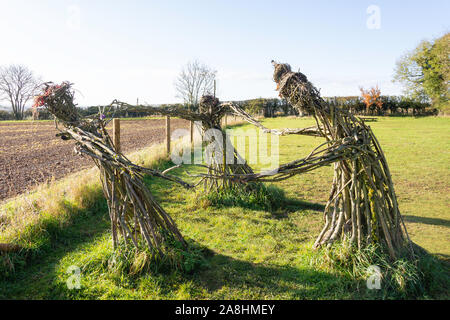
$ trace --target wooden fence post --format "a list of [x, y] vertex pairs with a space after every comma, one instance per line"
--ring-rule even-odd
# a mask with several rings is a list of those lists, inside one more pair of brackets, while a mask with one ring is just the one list
[[170, 155], [170, 141], [171, 136], [170, 121], [170, 116], [166, 116], [166, 138], [167, 154]]
[[113, 142], [116, 152], [119, 153], [121, 152], [120, 137], [120, 119], [118, 118], [114, 118], [113, 121]]
[[190, 140], [191, 146], [193, 145], [194, 141], [194, 122], [192, 121], [190, 121]]

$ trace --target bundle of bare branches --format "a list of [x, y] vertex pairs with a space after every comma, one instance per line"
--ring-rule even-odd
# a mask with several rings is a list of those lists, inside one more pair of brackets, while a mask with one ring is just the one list
[[128, 243], [138, 247], [140, 242], [146, 243], [147, 247], [153, 252], [163, 254], [168, 240], [180, 241], [185, 246], [185, 242], [176, 225], [172, 219], [158, 203], [144, 183], [143, 176], [145, 174], [166, 179], [180, 184], [187, 188], [192, 187], [178, 178], [167, 174], [170, 169], [163, 172], [138, 166], [134, 164], [115, 148], [112, 141], [105, 128], [108, 122], [105, 115], [109, 112], [108, 107], [99, 108], [99, 114], [97, 118], [87, 119], [82, 118], [77, 111], [74, 101], [74, 94], [70, 83], [55, 85], [48, 83], [45, 87], [43, 94], [36, 98], [35, 107], [43, 107], [53, 114], [58, 124], [62, 124], [62, 128], [56, 127], [61, 131], [58, 135], [65, 139], [75, 139], [75, 150], [77, 154], [86, 155], [92, 158], [96, 165], [100, 169], [103, 191], [108, 203], [112, 235], [114, 246], [118, 247], [120, 235]]
[[284, 129], [273, 129], [267, 128], [236, 104], [230, 102], [226, 102], [221, 104], [222, 107], [226, 107], [229, 111], [229, 113], [242, 118], [246, 121], [261, 129], [265, 133], [269, 133], [277, 135], [281, 135], [298, 134], [314, 136], [321, 136], [320, 130], [315, 126], [304, 128], [300, 128], [292, 129], [288, 128]]

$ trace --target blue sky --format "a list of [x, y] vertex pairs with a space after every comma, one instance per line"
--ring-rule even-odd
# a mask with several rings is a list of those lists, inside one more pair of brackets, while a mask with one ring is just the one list
[[[80, 105], [107, 104], [115, 98], [134, 103], [137, 97], [143, 102], [152, 103], [178, 102], [173, 84], [182, 67], [190, 60], [197, 59], [218, 70], [218, 95], [221, 100], [235, 100], [258, 97], [276, 97], [275, 86], [271, 79], [271, 59], [290, 63], [295, 70], [300, 68], [321, 91], [324, 96], [345, 95], [359, 95], [359, 87], [379, 84], [383, 94], [400, 94], [402, 88], [391, 82], [395, 62], [404, 52], [413, 48], [423, 39], [431, 39], [449, 31], [450, 0], [408, 1], [262, 1], [204, 1], [94, 0], [88, 1], [0, 0], [0, 65], [15, 63], [27, 65], [46, 81], [59, 82], [65, 80], [73, 82], [79, 91], [77, 99]], [[367, 28], [367, 20], [374, 16], [366, 11], [370, 5], [378, 6], [380, 14], [379, 29]]]

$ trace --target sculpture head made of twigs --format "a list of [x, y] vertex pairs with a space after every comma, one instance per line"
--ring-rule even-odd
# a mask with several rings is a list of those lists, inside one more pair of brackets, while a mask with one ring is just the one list
[[313, 113], [315, 108], [319, 108], [323, 106], [323, 101], [320, 97], [319, 91], [311, 83], [303, 73], [299, 72], [292, 72], [290, 64], [284, 64], [278, 63], [272, 60], [272, 63], [274, 67], [274, 72], [273, 79], [277, 84], [277, 91], [279, 91], [279, 96], [290, 100], [291, 104], [296, 108], [309, 113]]
[[222, 105], [220, 103], [219, 99], [210, 95], [206, 95], [201, 97], [199, 104], [199, 112], [202, 114], [207, 115], [208, 120], [209, 124], [208, 127], [213, 127], [220, 126], [220, 121], [226, 112], [226, 108]]
[[33, 108], [39, 108], [43, 107], [45, 108], [60, 121], [67, 124], [79, 123], [80, 119], [80, 116], [74, 103], [74, 93], [71, 88], [72, 84], [64, 81], [62, 84], [58, 85], [48, 82], [43, 85], [43, 90], [42, 94], [35, 97]]
[[202, 113], [207, 113], [211, 114], [216, 113], [219, 109], [219, 99], [213, 96], [209, 95], [206, 95], [201, 97], [199, 104], [199, 111]]
[[51, 82], [48, 82], [43, 85], [42, 93], [34, 98], [34, 103], [33, 108], [45, 108], [54, 116], [57, 121], [68, 127], [80, 127], [93, 133], [97, 133], [97, 129], [104, 128], [114, 116], [117, 109], [114, 104], [98, 107], [99, 113], [91, 117], [82, 117], [78, 110], [77, 106], [74, 101], [74, 95], [73, 84], [68, 82], [64, 82], [58, 85]]

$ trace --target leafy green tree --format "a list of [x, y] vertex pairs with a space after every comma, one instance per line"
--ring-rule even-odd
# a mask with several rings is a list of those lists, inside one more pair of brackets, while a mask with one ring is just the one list
[[415, 100], [422, 102], [431, 101], [433, 105], [439, 108], [448, 107], [450, 94], [449, 95], [450, 67], [449, 55], [450, 53], [450, 33], [447, 33], [441, 37], [432, 41], [423, 41], [413, 50], [407, 53], [397, 61], [395, 72], [394, 81], [401, 83], [405, 86], [405, 93]]

